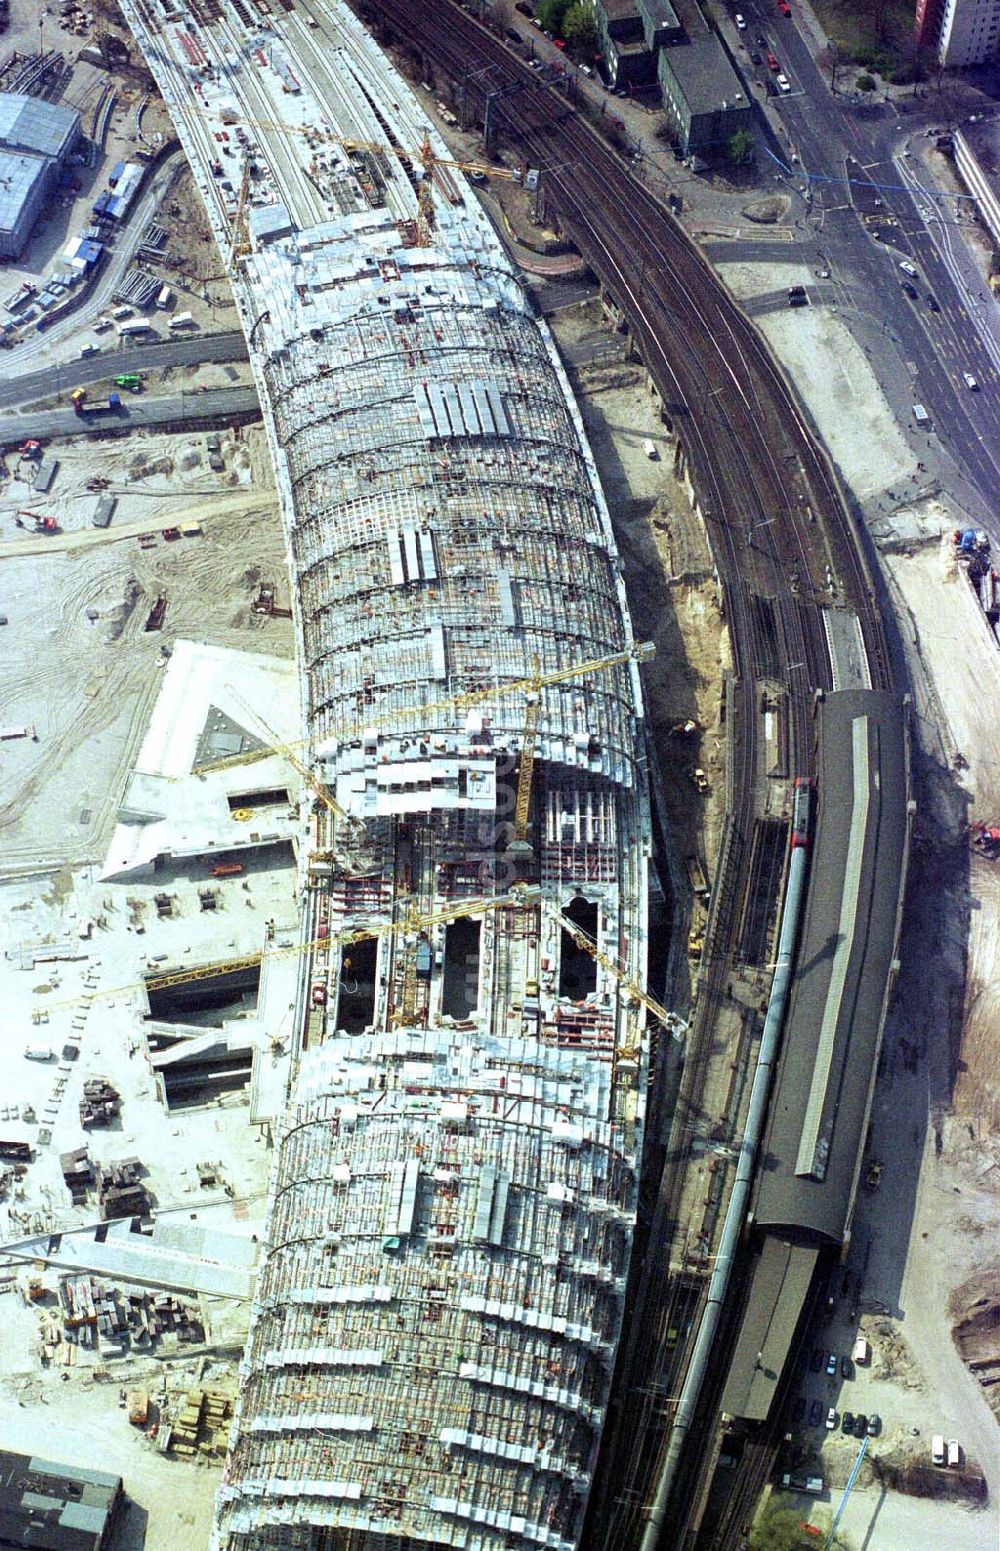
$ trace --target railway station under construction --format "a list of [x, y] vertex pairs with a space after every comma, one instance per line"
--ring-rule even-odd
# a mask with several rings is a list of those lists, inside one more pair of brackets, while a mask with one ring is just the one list
[[[644, 1005], [650, 836], [638, 662], [608, 510], [559, 359], [468, 186], [452, 174], [405, 86], [347, 8], [329, 8], [324, 62], [295, 63], [295, 108], [286, 114], [290, 63], [271, 69], [254, 25], [240, 38], [244, 71], [231, 71], [232, 22], [178, 31], [154, 8], [125, 9], [178, 125], [223, 251], [238, 252], [233, 281], [263, 407], [285, 527], [299, 652], [305, 778], [315, 800], [301, 814], [302, 954], [291, 1098], [278, 1129], [267, 1228], [214, 1540], [220, 1551], [283, 1546], [429, 1544], [498, 1548], [518, 1541], [572, 1551], [578, 1543], [614, 1368], [637, 1203], [648, 1063]], [[211, 177], [211, 115], [231, 126], [269, 120], [270, 205], [251, 209], [245, 248]], [[311, 224], [297, 164], [317, 151], [336, 196]], [[282, 119], [328, 126], [312, 147]], [[202, 59], [197, 96], [190, 91], [192, 46]], [[378, 155], [346, 147], [349, 137], [386, 146]], [[423, 167], [395, 145], [424, 142]]]

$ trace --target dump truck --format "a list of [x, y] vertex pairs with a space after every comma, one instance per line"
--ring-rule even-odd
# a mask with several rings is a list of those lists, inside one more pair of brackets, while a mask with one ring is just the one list
[[79, 415], [96, 414], [110, 412], [119, 412], [123, 406], [120, 394], [116, 391], [109, 393], [106, 398], [98, 399], [87, 399], [87, 389], [83, 387], [77, 387], [70, 395], [71, 402], [75, 413]]
[[133, 393], [141, 393], [143, 385], [143, 379], [141, 375], [137, 373], [127, 373], [119, 375], [114, 378], [114, 383], [117, 388], [125, 389]]

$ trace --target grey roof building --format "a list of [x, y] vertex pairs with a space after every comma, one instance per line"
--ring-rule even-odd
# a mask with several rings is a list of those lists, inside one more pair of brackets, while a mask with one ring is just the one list
[[675, 8], [668, 0], [638, 0], [638, 9], [646, 44], [651, 49], [655, 49], [663, 45], [677, 41], [683, 34], [682, 22]]
[[104, 1551], [123, 1499], [121, 1476], [60, 1464], [37, 1457], [0, 1450], [0, 1545], [53, 1551]]
[[79, 111], [22, 94], [0, 92], [0, 142], [5, 148], [25, 151], [62, 160], [72, 149], [79, 134], [81, 118]]
[[35, 223], [49, 196], [53, 184], [80, 134], [80, 112], [20, 94], [0, 93], [0, 257], [17, 258], [23, 251]]
[[684, 154], [711, 154], [719, 150], [737, 130], [751, 127], [752, 110], [741, 83], [717, 37], [708, 36], [691, 43], [662, 50], [659, 57], [659, 77], [664, 108], [674, 130], [676, 140]]

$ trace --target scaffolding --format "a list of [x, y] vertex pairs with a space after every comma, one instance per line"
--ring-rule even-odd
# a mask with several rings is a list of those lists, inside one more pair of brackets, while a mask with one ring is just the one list
[[[130, 23], [170, 106], [178, 110], [192, 47], [220, 68], [200, 81], [198, 113], [281, 142], [256, 180], [234, 288], [260, 393], [285, 528], [301, 676], [305, 759], [352, 822], [332, 837], [328, 814], [303, 815], [304, 958], [295, 1017], [293, 1098], [277, 1132], [263, 1253], [213, 1540], [216, 1551], [443, 1546], [499, 1551], [513, 1543], [576, 1551], [610, 1390], [636, 1210], [648, 1063], [641, 1010], [619, 981], [644, 981], [649, 833], [638, 666], [631, 660], [590, 676], [568, 670], [633, 648], [611, 522], [553, 341], [534, 315], [494, 233], [460, 175], [451, 172], [428, 245], [416, 245], [420, 168], [398, 148], [423, 141], [423, 112], [346, 5], [324, 8], [326, 93], [313, 97], [297, 25], [269, 12], [273, 43], [246, 74], [225, 64], [233, 27], [258, 25], [241, 0], [225, 21], [202, 6], [182, 34], [125, 0]], [[569, 671], [539, 691], [528, 847], [510, 851], [526, 702], [503, 687], [530, 677]], [[594, 917], [598, 953], [578, 994], [561, 991], [562, 912], [579, 900]], [[222, 252], [233, 229], [208, 169], [202, 189]], [[386, 146], [352, 153], [308, 127], [323, 122], [332, 135]], [[343, 937], [376, 924], [381, 932], [363, 955]]]

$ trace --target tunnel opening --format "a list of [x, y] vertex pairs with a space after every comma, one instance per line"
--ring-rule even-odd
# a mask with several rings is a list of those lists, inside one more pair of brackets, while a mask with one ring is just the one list
[[349, 1034], [361, 1034], [374, 1023], [376, 996], [376, 974], [379, 945], [377, 939], [365, 939], [345, 946], [340, 972], [337, 1024], [340, 1031]]
[[229, 793], [227, 800], [230, 812], [248, 811], [252, 812], [258, 809], [276, 806], [288, 806], [291, 800], [287, 786]]
[[[595, 991], [597, 984], [597, 964], [591, 954], [577, 944], [564, 928], [561, 932], [559, 985], [559, 996], [574, 1000], [581, 1000]], [[562, 913], [596, 943], [598, 928], [598, 905], [576, 896]]]
[[146, 976], [146, 988], [151, 1017], [157, 1021], [187, 1024], [202, 1028], [217, 1028], [227, 1021], [240, 1016], [251, 1016], [257, 1011], [260, 977], [260, 960], [237, 969], [223, 970], [194, 978], [181, 980], [169, 985], [157, 985], [157, 981], [169, 977], [170, 971], [166, 968], [159, 974]]
[[480, 920], [465, 916], [447, 925], [445, 933], [444, 961], [442, 991], [442, 1012], [462, 1020], [474, 1013], [478, 1005], [481, 930], [482, 924]]

